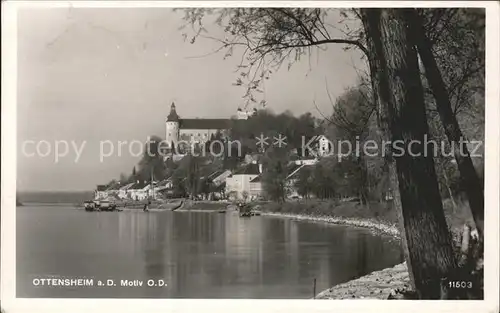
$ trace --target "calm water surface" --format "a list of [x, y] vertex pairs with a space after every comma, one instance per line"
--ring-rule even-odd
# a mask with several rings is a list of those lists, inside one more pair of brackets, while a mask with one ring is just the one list
[[[242, 219], [234, 212], [224, 214], [201, 212], [88, 212], [60, 206], [46, 207], [18, 207], [17, 212], [17, 297], [46, 297], [79, 298], [83, 297], [128, 298], [311, 298], [313, 294], [313, 280], [317, 280], [317, 292], [376, 270], [394, 265], [402, 260], [399, 244], [388, 236], [376, 236], [362, 229], [262, 216]], [[92, 278], [94, 286], [90, 287], [33, 286], [33, 279], [50, 277], [67, 278]], [[143, 287], [121, 287], [119, 282], [123, 279], [143, 281]], [[162, 280], [168, 285], [163, 287], [147, 287], [147, 279]], [[105, 284], [109, 278], [116, 283], [116, 287], [96, 286], [99, 279]]]

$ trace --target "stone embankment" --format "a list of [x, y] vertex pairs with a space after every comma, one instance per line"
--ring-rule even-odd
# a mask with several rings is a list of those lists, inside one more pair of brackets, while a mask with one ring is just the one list
[[399, 232], [398, 228], [394, 225], [375, 220], [365, 219], [348, 218], [327, 216], [313, 216], [298, 214], [281, 213], [263, 212], [262, 215], [281, 217], [290, 218], [298, 220], [303, 220], [308, 221], [328, 223], [366, 228], [376, 232], [387, 234], [399, 238]]
[[401, 263], [391, 268], [387, 268], [379, 271], [373, 272], [367, 275], [351, 281], [341, 284], [335, 286], [323, 291], [316, 296], [316, 299], [333, 299], [337, 300], [342, 299], [386, 299], [398, 289], [408, 290], [410, 286], [408, 271], [405, 263]]

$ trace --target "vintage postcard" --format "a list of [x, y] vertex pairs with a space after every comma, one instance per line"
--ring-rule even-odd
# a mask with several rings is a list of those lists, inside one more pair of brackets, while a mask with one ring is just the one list
[[498, 312], [499, 284], [499, 107], [499, 4], [495, 2], [314, 2], [46, 1], [7, 1], [2, 3], [2, 213], [1, 305], [3, 312], [120, 312], [263, 311], [268, 312], [403, 311]]

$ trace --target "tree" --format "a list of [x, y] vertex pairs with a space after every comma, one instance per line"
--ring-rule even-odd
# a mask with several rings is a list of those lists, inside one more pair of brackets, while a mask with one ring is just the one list
[[267, 150], [262, 163], [264, 170], [262, 174], [262, 186], [264, 192], [268, 198], [275, 201], [284, 202], [288, 191], [286, 179], [288, 175], [287, 166], [288, 168], [288, 155], [286, 149], [274, 147]]
[[246, 190], [242, 192], [242, 198], [244, 202], [246, 202], [249, 196], [248, 190], [247, 192]]
[[198, 181], [200, 177], [199, 172], [199, 158], [191, 155], [187, 156], [187, 171], [185, 183], [186, 188], [188, 192], [192, 199], [195, 199], [199, 192], [199, 186]]
[[127, 181], [127, 178], [125, 174], [123, 173], [121, 173], [119, 179], [120, 184], [125, 185]]
[[[361, 82], [356, 86], [347, 90], [338, 98], [333, 106], [333, 115], [327, 120], [334, 126], [333, 135], [337, 141], [348, 141], [351, 147], [363, 147], [370, 135], [370, 123], [373, 124], [372, 116], [376, 109], [370, 95], [371, 90], [367, 87], [366, 82]], [[350, 161], [355, 161], [348, 164], [352, 165], [349, 174], [351, 179], [356, 178], [355, 184], [350, 184], [357, 190], [353, 190], [359, 197], [364, 205], [369, 205], [369, 180], [367, 156], [364, 155], [364, 149], [359, 149], [351, 152]], [[344, 153], [344, 151], [337, 151], [337, 153]]]
[[[330, 44], [341, 44], [347, 47], [355, 46], [366, 55], [367, 51], [359, 37], [359, 30], [355, 28], [346, 32], [346, 38], [335, 38], [326, 20], [333, 11], [326, 9], [292, 8], [244, 8], [214, 9], [195, 8], [183, 10], [185, 23], [194, 30], [194, 35], [183, 34], [185, 39], [193, 43], [200, 37], [209, 38], [217, 41], [222, 45], [214, 52], [225, 51], [224, 58], [231, 56], [237, 51], [241, 52], [241, 62], [238, 68], [242, 71], [235, 84], [246, 88], [245, 98], [247, 99], [247, 104], [257, 101], [255, 93], [261, 93], [261, 83], [265, 80], [284, 63], [288, 61], [288, 69], [296, 61], [308, 53], [312, 47]], [[222, 39], [206, 36], [207, 30], [203, 19], [207, 16], [215, 17], [215, 23], [225, 30], [226, 38]], [[344, 11], [340, 13], [345, 15], [345, 24], [351, 23]], [[265, 106], [265, 100], [261, 100], [260, 105]]]
[[443, 124], [445, 133], [453, 148], [454, 157], [457, 162], [464, 188], [469, 200], [469, 204], [479, 233], [482, 235], [484, 231], [484, 196], [481, 182], [472, 162], [468, 149], [456, 117], [453, 111], [449, 95], [444, 81], [432, 51], [432, 43], [426, 35], [421, 16], [414, 10], [407, 10], [405, 17], [410, 22], [409, 24], [415, 36], [416, 45], [423, 64], [424, 65], [426, 77], [433, 95], [436, 100], [437, 110]]
[[208, 200], [210, 195], [213, 191], [214, 187], [213, 188], [213, 183], [207, 178], [203, 178], [198, 181], [198, 184], [197, 189], [199, 193], [203, 195], [206, 200]]
[[146, 141], [144, 152], [142, 157], [139, 163], [139, 171], [138, 175], [141, 180], [149, 181], [153, 177], [158, 180], [163, 179], [165, 175], [165, 164], [163, 160], [163, 156], [161, 151], [162, 147], [161, 148], [162, 139], [157, 136], [151, 136], [147, 143]]
[[183, 179], [180, 175], [176, 175], [174, 174], [172, 178], [172, 182], [173, 188], [172, 193], [174, 198], [185, 198], [187, 194], [185, 185]]
[[447, 228], [432, 157], [424, 155], [424, 145], [420, 143], [414, 156], [409, 155], [409, 143], [413, 140], [424, 144], [424, 137], [428, 132], [423, 93], [416, 52], [414, 49], [415, 39], [404, 16], [406, 10], [400, 9], [362, 9], [366, 33], [374, 48], [370, 50], [376, 60], [377, 71], [372, 82], [377, 90], [381, 101], [387, 106], [387, 116], [392, 142], [400, 141], [404, 143], [405, 153], [395, 158], [399, 189], [399, 195], [402, 205], [401, 220], [407, 245], [406, 258], [410, 273], [413, 277], [415, 288], [421, 299], [438, 298], [440, 294], [441, 280], [449, 275], [456, 267], [456, 261], [453, 254], [450, 235]]
[[136, 169], [135, 165], [132, 170], [131, 176], [130, 174], [128, 181], [129, 181], [129, 183], [135, 182], [134, 183], [137, 181], [138, 177], [136, 170]]
[[336, 192], [335, 188], [336, 186], [335, 181], [333, 177], [333, 169], [324, 162], [319, 162], [321, 163], [316, 164], [313, 171], [313, 180], [312, 191], [315, 196], [320, 199], [330, 199], [336, 197]]
[[297, 193], [301, 196], [307, 200], [312, 192], [313, 186], [312, 171], [310, 166], [304, 166], [299, 172], [298, 178], [295, 182], [295, 188], [297, 189]]

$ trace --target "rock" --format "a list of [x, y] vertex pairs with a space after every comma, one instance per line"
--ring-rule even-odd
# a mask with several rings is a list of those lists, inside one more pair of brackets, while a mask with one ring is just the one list
[[[362, 277], [333, 287], [321, 293], [321, 298], [338, 299], [345, 299], [365, 297], [369, 297], [375, 299], [387, 299], [393, 290], [400, 288], [407, 290], [406, 286], [408, 285], [409, 279], [405, 264], [399, 264], [394, 267], [374, 272]], [[390, 297], [397, 297], [394, 295]]]

